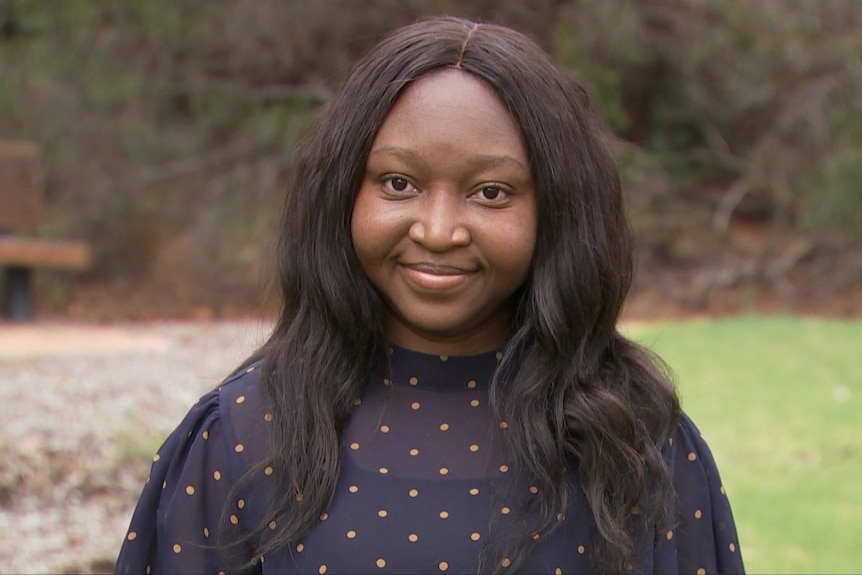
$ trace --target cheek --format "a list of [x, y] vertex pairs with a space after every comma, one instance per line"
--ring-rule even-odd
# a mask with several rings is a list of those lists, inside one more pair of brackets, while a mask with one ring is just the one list
[[351, 218], [351, 234], [354, 250], [363, 266], [367, 270], [369, 266], [384, 258], [398, 241], [398, 230], [399, 222], [381, 202], [376, 202], [371, 195], [360, 190], [357, 196]]

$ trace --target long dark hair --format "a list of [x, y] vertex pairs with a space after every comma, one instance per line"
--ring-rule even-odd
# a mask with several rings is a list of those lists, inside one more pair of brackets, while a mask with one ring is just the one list
[[[638, 520], [650, 525], [667, 517], [674, 495], [660, 451], [679, 415], [678, 399], [657, 358], [620, 335], [615, 327], [633, 275], [633, 245], [625, 214], [617, 169], [603, 142], [583, 89], [553, 63], [549, 56], [530, 39], [505, 27], [446, 17], [427, 20], [399, 29], [384, 39], [355, 66], [342, 87], [323, 109], [299, 149], [283, 215], [277, 251], [283, 309], [270, 339], [248, 362], [264, 359], [264, 387], [275, 414], [273, 464], [283, 496], [273, 503], [269, 517], [280, 517], [277, 532], [265, 538], [259, 554], [300, 540], [329, 504], [340, 470], [341, 432], [384, 344], [381, 300], [361, 269], [352, 246], [350, 228], [351, 211], [373, 139], [403, 87], [434, 69], [458, 67], [491, 85], [521, 127], [537, 195], [539, 220], [532, 274], [519, 293], [509, 342], [491, 389], [492, 406], [508, 421], [512, 452], [522, 467], [539, 482], [542, 533], [553, 530], [569, 496], [567, 473], [574, 469], [589, 503], [596, 528], [591, 554], [596, 571], [619, 571], [634, 559], [632, 530]], [[534, 541], [526, 532], [506, 570], [516, 570]]]

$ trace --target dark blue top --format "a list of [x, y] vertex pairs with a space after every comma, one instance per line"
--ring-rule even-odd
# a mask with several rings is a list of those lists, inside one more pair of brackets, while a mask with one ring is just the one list
[[[254, 559], [253, 540], [241, 538], [263, 524], [276, 529], [278, 518], [266, 517], [267, 505], [276, 497], [273, 469], [261, 467], [232, 495], [229, 488], [266, 456], [272, 415], [263, 397], [256, 364], [202, 397], [158, 451], [115, 567], [118, 573], [485, 573], [508, 563], [508, 543], [531, 532], [533, 516], [520, 512], [539, 489], [513, 468], [505, 449], [506, 422], [496, 420], [488, 404], [488, 387], [500, 353], [452, 357], [427, 355], [397, 348], [391, 354], [391, 370], [381, 369], [354, 403], [355, 407], [343, 438], [343, 466], [330, 507], [301, 542]], [[730, 507], [711, 453], [694, 424], [685, 416], [663, 450], [678, 496], [678, 522], [671, 530], [654, 528], [637, 534], [636, 573], [742, 573], [743, 566]], [[534, 534], [535, 542], [520, 573], [588, 573], [593, 522], [583, 494], [572, 476], [574, 488], [567, 508], [556, 513], [560, 525], [548, 534]]]

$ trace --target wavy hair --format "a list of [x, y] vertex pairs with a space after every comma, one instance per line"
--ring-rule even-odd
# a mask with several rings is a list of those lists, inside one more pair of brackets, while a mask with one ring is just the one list
[[[650, 525], [668, 518], [674, 492], [659, 450], [679, 418], [678, 398], [659, 360], [618, 333], [616, 326], [633, 274], [633, 243], [624, 208], [617, 168], [604, 144], [584, 90], [529, 38], [506, 27], [444, 16], [418, 22], [389, 34], [354, 67], [342, 87], [324, 107], [300, 146], [282, 218], [277, 250], [283, 308], [271, 337], [246, 363], [264, 359], [264, 389], [276, 415], [272, 461], [283, 497], [272, 503], [269, 517], [280, 516], [277, 532], [263, 539], [260, 554], [301, 539], [329, 504], [341, 467], [341, 432], [383, 346], [382, 301], [362, 270], [352, 247], [350, 224], [352, 208], [374, 137], [404, 86], [435, 69], [456, 67], [481, 79], [494, 89], [521, 128], [536, 190], [539, 222], [531, 276], [517, 295], [511, 338], [491, 388], [492, 407], [509, 422], [510, 449], [523, 469], [539, 482], [540, 533], [552, 531], [571, 494], [566, 475], [574, 470], [589, 503], [596, 528], [591, 553], [595, 571], [619, 571], [634, 560], [633, 530], [638, 522]], [[515, 571], [532, 546], [531, 530], [516, 545], [508, 571]]]

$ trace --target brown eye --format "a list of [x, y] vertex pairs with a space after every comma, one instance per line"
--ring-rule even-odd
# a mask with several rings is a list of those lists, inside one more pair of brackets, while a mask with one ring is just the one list
[[406, 179], [398, 177], [394, 177], [389, 180], [390, 185], [394, 191], [405, 191], [410, 184]]
[[498, 198], [501, 192], [500, 188], [493, 186], [487, 186], [481, 189], [481, 193], [484, 199], [489, 200], [494, 200]]

